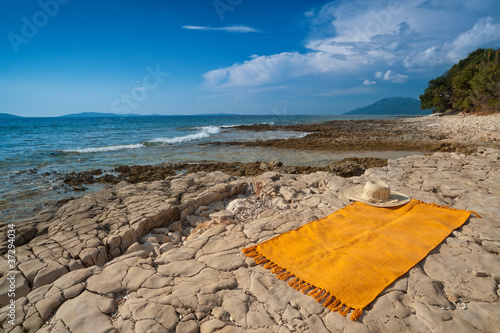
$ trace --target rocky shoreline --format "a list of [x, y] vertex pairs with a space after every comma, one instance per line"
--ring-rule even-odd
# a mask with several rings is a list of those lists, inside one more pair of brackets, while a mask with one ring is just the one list
[[284, 126], [258, 125], [236, 127], [235, 130], [269, 131], [274, 130], [283, 130], [311, 132], [303, 138], [281, 139], [261, 141], [218, 143], [251, 147], [271, 147], [301, 150], [362, 151], [422, 151], [426, 152], [439, 151], [455, 151], [463, 153], [471, 152], [475, 147], [482, 146], [496, 148], [500, 148], [500, 142], [495, 132], [500, 126], [500, 114], [485, 116], [439, 116], [435, 115], [415, 118], [404, 118], [388, 120], [330, 121], [318, 124]]
[[[244, 125], [231, 128], [230, 131], [294, 131], [310, 133], [304, 137], [300, 138], [231, 142], [217, 142], [208, 145], [230, 145], [246, 147], [264, 147], [305, 151], [317, 150], [330, 151], [408, 151], [428, 153], [438, 151], [450, 151], [469, 153], [479, 146], [495, 148], [500, 148], [500, 141], [496, 132], [500, 125], [500, 115], [480, 116], [482, 117], [470, 116], [465, 117], [455, 116], [433, 116], [384, 120], [332, 121], [316, 124], [304, 124], [284, 126], [275, 126], [266, 124]], [[117, 184], [121, 181], [132, 183], [161, 180], [167, 177], [182, 173], [222, 171], [233, 176], [255, 176], [268, 171], [274, 171], [282, 173], [305, 174], [320, 171], [329, 171], [345, 177], [358, 175], [368, 168], [385, 165], [381, 158], [346, 158], [323, 167], [299, 166], [289, 166], [277, 161], [245, 163], [204, 162], [178, 163], [155, 166], [146, 165], [142, 166], [119, 166], [111, 173], [99, 169], [61, 175], [59, 179], [73, 191], [82, 191], [86, 189], [83, 185], [97, 183]]]
[[[500, 325], [500, 220], [500, 183], [499, 116], [463, 118], [435, 117], [400, 120], [422, 129], [426, 136], [445, 135], [441, 141], [464, 148], [469, 154], [437, 152], [429, 156], [411, 156], [390, 160], [385, 164], [340, 177], [333, 168], [302, 173], [285, 172], [282, 165], [258, 164], [259, 172], [253, 175], [239, 174], [241, 166], [234, 166], [235, 173], [196, 166], [189, 172], [161, 176], [160, 180], [131, 183], [123, 181], [66, 203], [53, 214], [47, 212], [16, 224], [15, 312], [9, 308], [11, 282], [7, 257], [8, 234], [5, 225], [1, 230], [0, 326], [4, 332], [207, 332], [450, 332], [495, 332]], [[323, 307], [312, 298], [294, 290], [241, 253], [242, 248], [258, 243], [326, 215], [349, 204], [338, 195], [341, 190], [372, 178], [385, 179], [393, 189], [402, 191], [419, 200], [478, 212], [483, 219], [472, 217], [463, 227], [455, 231], [427, 257], [389, 287], [369, 307], [356, 323]]]
[[162, 180], [167, 177], [182, 173], [190, 174], [200, 172], [208, 172], [221, 171], [229, 175], [236, 176], [254, 176], [262, 174], [269, 171], [292, 174], [307, 174], [322, 171], [327, 171], [343, 177], [349, 177], [363, 174], [367, 168], [383, 166], [387, 165], [387, 160], [378, 158], [346, 158], [342, 160], [334, 162], [324, 167], [298, 166], [285, 166], [281, 161], [269, 162], [242, 163], [238, 162], [228, 163], [220, 162], [216, 163], [210, 162], [183, 163], [154, 166], [147, 165], [143, 166], [138, 165], [132, 166], [120, 166], [114, 169], [115, 175], [106, 173], [105, 175], [101, 169], [67, 174], [61, 177], [65, 184], [75, 190], [85, 190], [82, 185], [98, 183], [116, 184], [122, 181], [134, 184], [144, 182], [148, 182]]
[[[218, 142], [209, 145], [231, 145], [244, 149], [251, 146], [265, 148], [271, 151], [287, 151], [287, 155], [294, 153], [298, 156], [304, 156], [306, 160], [311, 161], [311, 154], [317, 154], [323, 151], [334, 160], [323, 159], [321, 163], [313, 165], [285, 165], [277, 159], [260, 162], [240, 163], [212, 162], [206, 161], [153, 165], [120, 166], [110, 170], [99, 169], [67, 173], [40, 174], [42, 180], [60, 192], [50, 201], [34, 203], [32, 207], [17, 208], [17, 212], [5, 218], [10, 222], [17, 216], [17, 220], [39, 213], [53, 212], [67, 201], [99, 189], [105, 184], [116, 184], [123, 180], [132, 183], [161, 180], [168, 176], [183, 173], [220, 171], [237, 176], [254, 176], [272, 170], [282, 173], [302, 174], [320, 171], [328, 171], [343, 176], [359, 175], [368, 168], [386, 165], [386, 158], [395, 158], [420, 153], [424, 154], [436, 151], [452, 151], [469, 153], [477, 146], [500, 148], [500, 141], [495, 134], [495, 128], [500, 127], [498, 115], [464, 117], [457, 115], [452, 117], [432, 116], [386, 120], [334, 121], [315, 124], [301, 124], [289, 126], [275, 126], [263, 124], [229, 128], [225, 131], [290, 131], [311, 133], [302, 138], [278, 140], [264, 140], [249, 142]], [[34, 175], [40, 173], [35, 169], [29, 169], [22, 172]], [[334, 159], [341, 155], [344, 159]]]

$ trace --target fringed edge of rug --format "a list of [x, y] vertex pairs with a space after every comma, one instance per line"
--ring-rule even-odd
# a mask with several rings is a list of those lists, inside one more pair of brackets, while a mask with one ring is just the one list
[[436, 207], [440, 208], [445, 209], [462, 212], [466, 213], [475, 214], [478, 218], [482, 218], [478, 213], [474, 211], [470, 211], [462, 209], [453, 208], [445, 206], [442, 206], [435, 203], [427, 203], [423, 201], [414, 199], [416, 201], [422, 204], [424, 204], [432, 207]]
[[324, 289], [315, 286], [297, 277], [284, 268], [274, 263], [256, 251], [256, 246], [252, 246], [247, 248], [242, 249], [242, 251], [246, 256], [254, 259], [256, 263], [271, 271], [278, 279], [287, 282], [287, 284], [296, 290], [300, 291], [306, 295], [310, 296], [316, 299], [316, 301], [332, 311], [338, 312], [340, 314], [344, 317], [352, 310], [354, 310], [350, 317], [351, 320], [355, 321], [362, 315], [363, 309], [353, 309], [344, 303]]

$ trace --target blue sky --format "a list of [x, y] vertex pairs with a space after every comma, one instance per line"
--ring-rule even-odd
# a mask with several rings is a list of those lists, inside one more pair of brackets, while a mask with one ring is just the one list
[[1, 1], [0, 10], [0, 111], [23, 116], [53, 116], [82, 112], [104, 112], [150, 114], [199, 114], [204, 113], [279, 114], [337, 114], [372, 103], [382, 98], [398, 96], [418, 98], [430, 79], [440, 75], [454, 63], [479, 47], [500, 48], [500, 0], [421, 0], [397, 1], [351, 0], [330, 1], [196, 0], [143, 1], [121, 0], [41, 0], [37, 1]]

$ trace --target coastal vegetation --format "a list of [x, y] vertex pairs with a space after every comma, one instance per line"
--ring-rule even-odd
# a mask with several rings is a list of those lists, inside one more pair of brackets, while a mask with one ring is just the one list
[[437, 78], [430, 81], [428, 86], [420, 97], [421, 105], [422, 110], [432, 108], [434, 113], [442, 113], [448, 111], [458, 111], [475, 113], [480, 112], [496, 112], [500, 111], [500, 49], [495, 50], [480, 48], [469, 54], [467, 58], [461, 60], [442, 75]]

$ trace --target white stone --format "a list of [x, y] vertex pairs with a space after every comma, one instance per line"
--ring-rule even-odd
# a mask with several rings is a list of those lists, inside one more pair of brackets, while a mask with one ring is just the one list
[[226, 210], [234, 214], [244, 210], [252, 209], [253, 207], [247, 200], [243, 199], [235, 199], [228, 203]]

